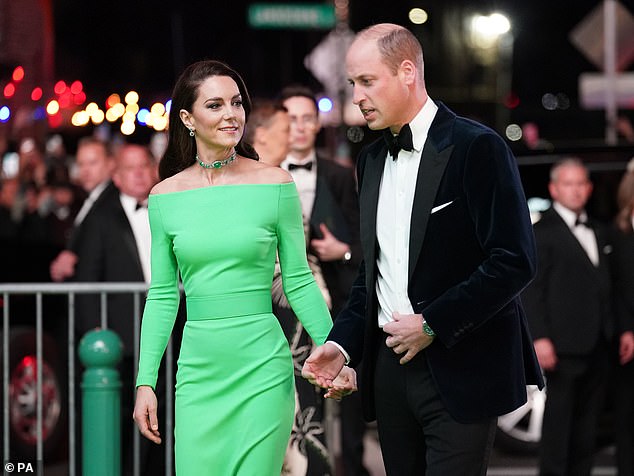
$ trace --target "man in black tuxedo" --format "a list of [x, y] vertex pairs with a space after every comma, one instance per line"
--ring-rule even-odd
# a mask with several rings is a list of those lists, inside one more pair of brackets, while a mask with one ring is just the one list
[[[319, 155], [316, 150], [316, 140], [321, 127], [317, 102], [312, 91], [304, 86], [297, 85], [284, 88], [281, 93], [281, 99], [290, 119], [290, 153], [280, 166], [289, 171], [297, 185], [304, 215], [308, 217], [309, 254], [317, 258], [331, 301], [331, 313], [335, 317], [347, 301], [361, 258], [361, 251], [359, 235], [359, 208], [353, 171]], [[345, 476], [364, 476], [369, 474], [363, 465], [363, 439], [366, 427], [362, 417], [360, 397], [357, 392], [340, 404], [342, 459]]]
[[609, 342], [613, 331], [610, 276], [606, 253], [609, 249], [606, 242], [605, 230], [589, 219], [585, 211], [585, 205], [592, 192], [592, 187], [586, 167], [579, 159], [569, 158], [555, 164], [551, 169], [549, 191], [554, 202], [552, 208], [546, 211], [535, 226], [538, 257], [538, 272], [536, 278], [523, 294], [536, 352], [547, 381], [547, 396], [542, 431], [540, 462], [540, 475], [589, 475], [591, 471], [596, 437], [597, 420], [603, 404], [605, 378], [607, 374]]
[[348, 358], [353, 366], [363, 355], [362, 390], [366, 418], [376, 418], [385, 467], [389, 476], [426, 475], [485, 475], [498, 416], [514, 410], [526, 401], [526, 384], [544, 385], [518, 295], [534, 276], [536, 260], [531, 223], [515, 160], [502, 138], [487, 127], [459, 116], [428, 97], [424, 80], [422, 47], [414, 35], [402, 26], [382, 23], [365, 29], [356, 36], [346, 56], [347, 75], [353, 88], [353, 99], [372, 130], [385, 129], [385, 136], [362, 149], [356, 166], [359, 185], [363, 261], [346, 308], [337, 317], [327, 342], [315, 350], [304, 366], [305, 376], [327, 387]]
[[[77, 261], [74, 280], [78, 282], [150, 282], [150, 245], [151, 241], [147, 208], [147, 200], [151, 189], [158, 180], [155, 161], [146, 147], [130, 144], [121, 146], [116, 155], [113, 181], [119, 192], [115, 194], [110, 194], [85, 217], [76, 245]], [[123, 359], [119, 366], [122, 385], [121, 397], [122, 439], [122, 456], [124, 467], [130, 469], [133, 426], [130, 417], [133, 409], [134, 383], [134, 300], [132, 294], [110, 294], [107, 301], [108, 327], [116, 332], [123, 342]], [[100, 298], [96, 295], [84, 295], [77, 298], [77, 313], [76, 324], [78, 336], [82, 336], [89, 330], [100, 326]], [[163, 461], [159, 455], [155, 462]]]
[[109, 152], [107, 144], [93, 137], [83, 137], [78, 143], [76, 157], [76, 165], [79, 184], [87, 195], [82, 205], [74, 219], [73, 228], [65, 249], [59, 253], [55, 259], [50, 263], [50, 274], [53, 281], [60, 282], [72, 277], [75, 272], [75, 266], [77, 262], [77, 245], [81, 231], [81, 224], [91, 211], [99, 207], [102, 202], [111, 200], [117, 196], [118, 192], [111, 180], [114, 164]]
[[358, 201], [353, 171], [319, 155], [316, 150], [316, 140], [321, 127], [317, 103], [311, 90], [302, 86], [290, 86], [281, 91], [281, 99], [288, 112], [290, 120], [290, 151], [286, 159], [282, 162], [281, 167], [289, 171], [297, 185], [304, 215], [308, 217], [309, 229], [310, 252], [318, 258], [332, 301], [331, 310], [334, 316], [344, 305], [361, 259], [359, 232]]

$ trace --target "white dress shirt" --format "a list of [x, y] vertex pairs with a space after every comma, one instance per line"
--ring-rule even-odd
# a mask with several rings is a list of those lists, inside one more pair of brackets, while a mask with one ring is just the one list
[[387, 323], [393, 321], [392, 313], [396, 311], [402, 314], [414, 314], [408, 295], [409, 255], [410, 225], [416, 184], [422, 151], [432, 122], [438, 109], [435, 103], [429, 97], [423, 107], [410, 123], [412, 134], [414, 150], [410, 151], [401, 150], [398, 154], [398, 159], [394, 161], [389, 152], [386, 158], [378, 200], [376, 233], [379, 246], [377, 261], [378, 270], [376, 288], [379, 306], [378, 324], [381, 328]]
[[[288, 171], [294, 180], [299, 196], [302, 208], [302, 213], [304, 217], [304, 222], [308, 221], [312, 213], [315, 198], [317, 178], [317, 167], [315, 150], [314, 150], [304, 159], [300, 160], [289, 154], [285, 160], [281, 164], [281, 168]], [[312, 162], [312, 167], [310, 171], [303, 168], [299, 168], [289, 171], [289, 164], [303, 165]]]
[[150, 264], [151, 236], [147, 205], [147, 199], [142, 207], [137, 209], [137, 200], [133, 197], [120, 193], [120, 200], [121, 204], [132, 229], [138, 253], [141, 263], [145, 282], [150, 284], [151, 271]]
[[[593, 230], [587, 226], [580, 224], [575, 225], [577, 218], [577, 214], [571, 210], [568, 209], [558, 202], [554, 202], [553, 205], [554, 210], [558, 213], [572, 232], [586, 252], [589, 258], [596, 268], [599, 264], [599, 260], [598, 245], [596, 240], [596, 236]], [[587, 222], [587, 214], [583, 211], [578, 217], [581, 222]]]

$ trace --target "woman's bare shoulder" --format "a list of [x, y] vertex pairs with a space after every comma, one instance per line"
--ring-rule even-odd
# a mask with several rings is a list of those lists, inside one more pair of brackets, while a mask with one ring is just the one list
[[289, 173], [283, 169], [258, 161], [251, 165], [250, 169], [253, 176], [253, 183], [288, 183], [293, 182], [293, 180]]
[[159, 182], [151, 189], [150, 194], [153, 195], [176, 192], [185, 190], [189, 188], [188, 186], [187, 175], [184, 170]]

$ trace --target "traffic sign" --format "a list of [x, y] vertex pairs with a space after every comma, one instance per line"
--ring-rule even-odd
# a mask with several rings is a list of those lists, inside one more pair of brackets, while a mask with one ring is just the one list
[[334, 5], [325, 3], [303, 4], [269, 4], [258, 3], [249, 5], [248, 12], [248, 22], [251, 27], [263, 29], [329, 29], [335, 26], [336, 20]]

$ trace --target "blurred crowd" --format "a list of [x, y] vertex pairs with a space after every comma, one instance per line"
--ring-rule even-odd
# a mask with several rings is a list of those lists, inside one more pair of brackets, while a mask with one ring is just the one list
[[[121, 140], [105, 141], [96, 137], [84, 137], [74, 144], [55, 133], [42, 142], [30, 137], [24, 138], [14, 145], [0, 139], [1, 172], [0, 177], [0, 260], [4, 264], [0, 269], [0, 282], [45, 282], [55, 280], [50, 265], [62, 250], [66, 248], [74, 229], [89, 209], [91, 192], [109, 182], [114, 171], [114, 156], [125, 143]], [[155, 157], [160, 157], [165, 139], [158, 134], [147, 144]]]

